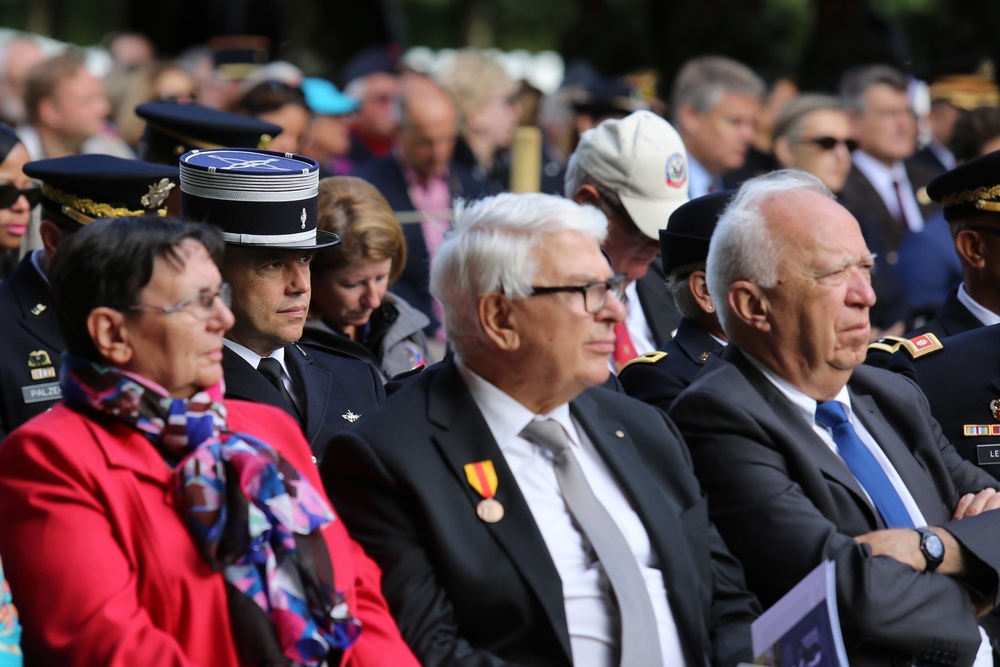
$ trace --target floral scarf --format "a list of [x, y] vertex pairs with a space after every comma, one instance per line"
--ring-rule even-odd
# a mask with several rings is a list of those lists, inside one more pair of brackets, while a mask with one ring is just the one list
[[227, 431], [222, 382], [186, 400], [170, 398], [160, 387], [137, 376], [66, 353], [61, 383], [64, 403], [72, 409], [99, 420], [116, 420], [143, 432], [173, 469], [177, 508], [201, 554], [213, 570], [224, 572], [232, 631], [241, 662], [254, 665], [321, 665], [331, 652], [347, 650], [361, 633], [360, 621], [350, 615], [344, 596], [334, 588], [331, 558], [320, 530], [334, 519], [332, 510], [315, 488], [270, 445], [248, 434]]

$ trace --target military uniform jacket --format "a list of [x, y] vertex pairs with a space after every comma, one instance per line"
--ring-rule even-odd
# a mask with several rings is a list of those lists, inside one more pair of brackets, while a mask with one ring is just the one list
[[[711, 516], [727, 545], [743, 565], [748, 585], [767, 609], [826, 558], [835, 561], [837, 599], [846, 652], [852, 667], [887, 667], [900, 664], [971, 665], [982, 642], [967, 584], [940, 573], [920, 572], [889, 557], [873, 557], [868, 547], [856, 543], [853, 537], [886, 527], [845, 463], [823, 441], [783, 394], [732, 344], [676, 400], [670, 412], [691, 452], [695, 470], [710, 501]], [[961, 495], [990, 487], [1000, 489], [998, 481], [963, 459], [943, 437], [922, 393], [911, 381], [889, 372], [861, 365], [855, 368], [848, 384], [853, 410], [891, 461], [928, 523], [945, 527], [980, 563], [979, 592], [996, 604], [1000, 553], [1000, 510], [955, 521], [949, 520]]]
[[976, 329], [945, 339], [942, 348], [914, 358], [909, 351], [901, 349], [892, 356], [889, 369], [911, 378], [921, 387], [930, 405], [931, 413], [940, 424], [944, 437], [952, 443], [962, 457], [978, 465], [995, 477], [1000, 478], [1000, 328], [996, 325]]
[[[292, 343], [285, 348], [285, 363], [294, 383], [299, 387], [304, 404], [304, 423], [301, 428], [317, 462], [322, 458], [325, 449], [332, 437], [363, 417], [385, 398], [384, 388], [377, 371], [371, 364], [345, 356], [339, 356]], [[284, 398], [268, 379], [236, 353], [226, 347], [223, 352], [223, 367], [227, 398], [235, 398], [272, 405], [283, 409], [298, 420], [297, 416], [287, 404]]]
[[0, 284], [0, 342], [0, 440], [22, 423], [52, 407], [61, 397], [57, 376], [64, 344], [51, 303], [49, 284], [33, 264], [30, 253], [20, 262], [11, 276]]
[[657, 259], [651, 263], [647, 272], [644, 276], [636, 281], [636, 290], [642, 310], [653, 337], [653, 341], [659, 350], [671, 340], [680, 323], [682, 317], [666, 287], [666, 281], [661, 262]]
[[682, 319], [673, 339], [661, 347], [659, 352], [650, 353], [627, 364], [619, 373], [619, 378], [626, 394], [667, 411], [681, 391], [691, 384], [714, 352], [724, 347], [705, 330], [691, 320]]
[[936, 317], [906, 334], [907, 339], [926, 333], [932, 333], [939, 338], [957, 335], [975, 329], [983, 327], [983, 323], [958, 299], [957, 290], [952, 292], [943, 305]]

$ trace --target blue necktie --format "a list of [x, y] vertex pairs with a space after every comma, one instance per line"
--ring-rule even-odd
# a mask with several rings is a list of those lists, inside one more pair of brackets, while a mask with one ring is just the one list
[[860, 439], [848, 420], [843, 405], [835, 400], [818, 403], [816, 413], [816, 421], [830, 428], [835, 442], [844, 460], [858, 481], [868, 494], [887, 527], [892, 528], [914, 526], [911, 518], [898, 494], [885, 473], [873, 455]]

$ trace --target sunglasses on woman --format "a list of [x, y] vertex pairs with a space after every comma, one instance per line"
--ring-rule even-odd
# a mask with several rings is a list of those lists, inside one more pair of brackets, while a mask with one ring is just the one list
[[32, 209], [40, 202], [40, 186], [33, 186], [23, 189], [18, 188], [12, 184], [0, 184], [0, 209], [7, 209], [13, 207], [17, 201], [19, 197], [23, 195], [27, 200]]

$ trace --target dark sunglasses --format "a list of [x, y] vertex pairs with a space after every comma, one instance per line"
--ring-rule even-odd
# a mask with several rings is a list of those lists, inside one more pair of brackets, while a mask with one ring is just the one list
[[828, 136], [809, 139], [803, 139], [799, 143], [807, 143], [815, 145], [825, 151], [833, 150], [838, 144], [844, 144], [849, 152], [852, 152], [858, 148], [858, 142], [852, 139], [840, 139]]
[[19, 197], [23, 195], [27, 200], [32, 209], [39, 203], [41, 195], [39, 186], [34, 186], [24, 189], [20, 189], [11, 184], [2, 184], [0, 187], [0, 209], [8, 209], [15, 205]]

